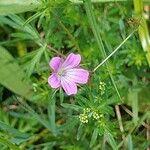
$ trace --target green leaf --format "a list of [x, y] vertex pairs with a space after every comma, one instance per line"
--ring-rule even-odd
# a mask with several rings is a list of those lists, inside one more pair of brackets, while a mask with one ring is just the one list
[[1, 130], [10, 134], [14, 136], [14, 137], [27, 138], [29, 137], [29, 134], [23, 133], [12, 127], [6, 124], [1, 121], [0, 122], [0, 130]]
[[43, 14], [43, 12], [38, 12], [36, 13], [32, 16], [27, 19], [25, 23], [26, 24], [30, 23], [32, 21], [37, 18]]
[[40, 2], [37, 0], [0, 0], [0, 15], [16, 14], [19, 13], [33, 10], [40, 6]]
[[52, 131], [54, 135], [56, 135], [56, 131], [55, 116], [55, 103], [56, 101], [55, 94], [57, 91], [58, 90], [54, 91], [54, 93], [49, 95], [48, 109], [47, 107], [48, 111], [48, 114], [49, 124]]
[[30, 99], [32, 94], [33, 94], [31, 88], [30, 84], [31, 85], [30, 81], [26, 80], [25, 81], [24, 73], [19, 66], [15, 61], [13, 57], [9, 54], [7, 50], [2, 47], [0, 47], [0, 79], [0, 84], [1, 84], [13, 92], [28, 99]]
[[95, 143], [98, 136], [98, 128], [97, 128], [95, 129], [94, 129], [91, 139], [90, 143], [90, 147], [92, 147]]
[[70, 109], [77, 111], [78, 111], [83, 108], [77, 105], [65, 103], [62, 103], [61, 106], [65, 108]]
[[71, 132], [73, 128], [74, 129], [76, 125], [77, 125], [79, 121], [78, 117], [71, 117], [73, 118], [69, 118], [64, 124], [58, 126], [58, 130], [60, 131], [67, 130], [71, 130]]
[[108, 130], [105, 130], [106, 137], [108, 142], [112, 148], [114, 150], [118, 150], [117, 144], [116, 144], [115, 140], [112, 135]]
[[[100, 32], [99, 27], [97, 23], [95, 15], [92, 8], [92, 4], [91, 0], [87, 0], [85, 1], [84, 2], [85, 8], [89, 22], [90, 24], [95, 38], [99, 49], [100, 51], [100, 55], [101, 55], [103, 59], [107, 57], [107, 54], [102, 40], [99, 30]], [[116, 84], [112, 73], [111, 72], [109, 68], [110, 64], [110, 61], [109, 63], [108, 58], [106, 62], [106, 67], [108, 72], [113, 85], [120, 100], [122, 101], [122, 100], [121, 96], [119, 92]]]
[[78, 128], [77, 135], [77, 140], [81, 140], [80, 139], [83, 134], [83, 125], [81, 123]]
[[143, 49], [146, 53], [146, 57], [149, 65], [150, 67], [150, 39], [148, 26], [146, 20], [143, 16], [144, 12], [143, 11], [143, 6], [144, 8], [143, 4], [143, 0], [134, 0], [134, 5], [135, 13], [137, 18], [141, 18], [140, 21], [140, 25], [138, 29], [139, 36]]
[[138, 116], [138, 90], [137, 89], [133, 89], [131, 90], [130, 88], [128, 95], [128, 99], [132, 107], [133, 117], [133, 121], [136, 125], [139, 119]]
[[45, 49], [44, 48], [40, 48], [36, 54], [32, 59], [30, 63], [29, 64], [27, 71], [27, 77], [29, 78], [33, 72], [36, 65], [37, 64], [38, 64], [43, 54]]
[[13, 150], [20, 150], [17, 146], [13, 144], [9, 141], [8, 140], [1, 137], [0, 138], [0, 143], [1, 143], [7, 146]]
[[51, 126], [50, 126], [48, 121], [45, 117], [44, 119], [43, 116], [35, 112], [33, 108], [29, 106], [26, 102], [21, 99], [18, 98], [17, 100], [18, 100], [24, 110], [26, 110], [33, 118], [34, 119], [38, 121], [39, 123], [45, 127], [50, 131], [52, 131]]
[[[16, 37], [23, 39], [31, 39], [35, 41], [36, 43], [41, 45], [40, 37], [37, 31], [33, 26], [29, 24], [25, 24], [25, 19], [22, 17], [17, 16], [19, 15], [11, 14], [13, 15], [8, 15], [8, 17], [2, 16], [0, 16], [0, 23], [5, 24], [3, 25], [7, 25], [13, 28], [23, 32], [24, 33], [20, 33], [19, 31], [19, 33]], [[26, 35], [23, 35], [24, 34]]]

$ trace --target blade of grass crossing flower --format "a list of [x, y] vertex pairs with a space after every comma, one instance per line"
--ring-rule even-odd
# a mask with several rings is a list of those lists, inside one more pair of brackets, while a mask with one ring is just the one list
[[148, 28], [145, 18], [143, 16], [143, 1], [141, 0], [134, 0], [134, 8], [136, 16], [137, 17], [141, 17], [140, 25], [138, 29], [138, 31], [140, 39], [143, 49], [146, 53], [146, 57], [149, 65], [150, 67], [150, 38], [148, 30]]

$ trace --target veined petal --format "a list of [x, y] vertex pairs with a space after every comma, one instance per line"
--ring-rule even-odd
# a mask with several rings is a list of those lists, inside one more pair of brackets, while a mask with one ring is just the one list
[[62, 65], [62, 66], [64, 69], [68, 69], [73, 68], [78, 66], [81, 60], [81, 56], [78, 54], [74, 54], [72, 53], [68, 55], [68, 56]]
[[72, 95], [77, 93], [77, 85], [73, 82], [69, 80], [65, 79], [65, 77], [62, 77], [61, 80], [61, 85], [66, 93], [68, 95]]
[[76, 69], [71, 69], [67, 70], [65, 77], [66, 75], [66, 80], [68, 77], [69, 80], [74, 82], [77, 83], [84, 84], [88, 82], [89, 74], [89, 72], [87, 70], [79, 68], [74, 68]]
[[48, 81], [49, 85], [53, 88], [57, 88], [61, 86], [61, 84], [60, 80], [56, 74], [54, 73], [48, 78]]
[[53, 57], [49, 63], [50, 67], [54, 70], [53, 71], [57, 72], [57, 71], [61, 65], [63, 61], [62, 58], [58, 57]]

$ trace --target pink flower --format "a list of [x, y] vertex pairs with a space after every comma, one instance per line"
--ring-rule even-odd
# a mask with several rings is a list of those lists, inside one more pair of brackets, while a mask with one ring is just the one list
[[52, 75], [48, 78], [48, 82], [51, 87], [54, 88], [63, 88], [67, 95], [77, 94], [77, 84], [86, 84], [88, 81], [89, 76], [89, 72], [86, 70], [79, 67], [80, 61], [81, 61], [81, 57], [79, 54], [75, 54], [71, 53], [72, 54], [69, 54], [65, 60], [59, 57], [53, 57], [50, 62], [49, 64], [52, 69]]

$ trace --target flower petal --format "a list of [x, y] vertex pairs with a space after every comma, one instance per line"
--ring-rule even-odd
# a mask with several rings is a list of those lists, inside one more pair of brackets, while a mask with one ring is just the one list
[[50, 67], [56, 72], [59, 68], [61, 65], [63, 61], [60, 57], [53, 57], [49, 63]]
[[76, 83], [84, 84], [88, 82], [89, 74], [89, 72], [87, 70], [79, 68], [74, 68], [76, 69], [71, 69], [67, 70], [66, 74], [66, 78], [67, 78], [72, 81]]
[[48, 79], [48, 81], [49, 85], [53, 88], [57, 88], [61, 86], [60, 81], [60, 80], [56, 74], [54, 72]]
[[63, 88], [67, 95], [72, 95], [77, 93], [77, 85], [73, 82], [69, 80], [65, 79], [67, 78], [62, 77], [61, 80], [61, 84]]
[[68, 55], [68, 56], [62, 65], [62, 66], [64, 69], [68, 69], [73, 68], [78, 66], [81, 60], [81, 56], [78, 54], [74, 54], [72, 53]]

